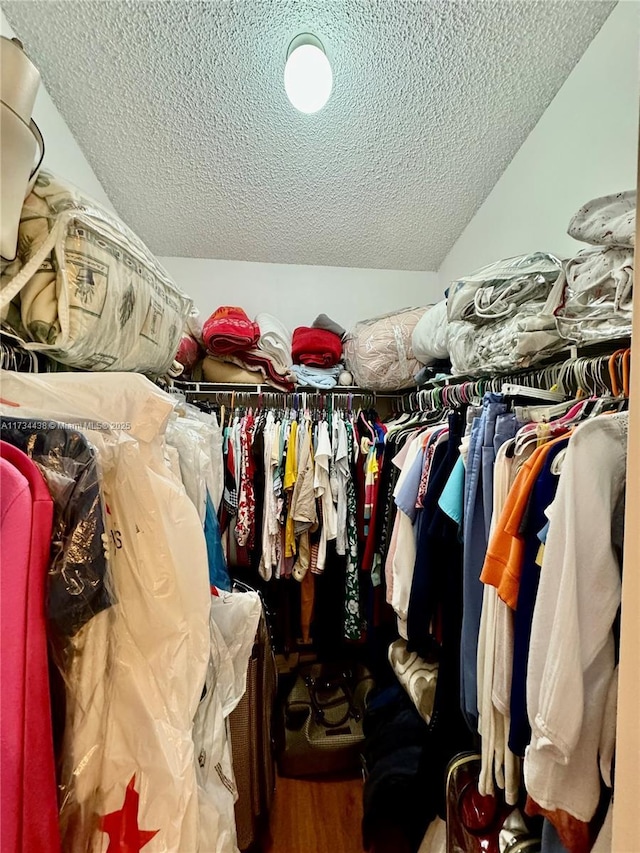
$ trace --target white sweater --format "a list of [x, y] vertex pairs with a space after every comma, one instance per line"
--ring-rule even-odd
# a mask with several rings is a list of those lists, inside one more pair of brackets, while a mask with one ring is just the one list
[[545, 809], [564, 809], [579, 820], [588, 821], [593, 817], [600, 795], [598, 756], [606, 702], [614, 667], [614, 642], [611, 628], [620, 602], [621, 583], [620, 570], [611, 537], [612, 517], [625, 484], [628, 414], [622, 413], [586, 421], [576, 431], [569, 444], [555, 500], [551, 508], [551, 523], [545, 550], [533, 620], [527, 678], [527, 708], [533, 734], [525, 759], [525, 783], [530, 796]]

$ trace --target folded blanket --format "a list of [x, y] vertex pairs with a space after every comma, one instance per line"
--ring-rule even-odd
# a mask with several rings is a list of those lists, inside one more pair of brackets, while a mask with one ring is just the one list
[[272, 359], [259, 349], [250, 349], [235, 356], [252, 369], [258, 369], [262, 371], [266, 379], [288, 390], [293, 388], [293, 379], [290, 368], [277, 365]]
[[260, 336], [260, 330], [257, 323], [251, 321], [241, 308], [230, 306], [224, 306], [217, 309], [203, 325], [203, 342], [208, 351], [214, 354], [222, 354], [238, 352], [252, 348], [256, 345]]
[[265, 384], [285, 392], [293, 390], [293, 383], [277, 379], [273, 379], [267, 375], [264, 369], [260, 367], [252, 367], [243, 362], [240, 358], [234, 356], [214, 357], [209, 355], [202, 361], [202, 374], [205, 381], [219, 383], [260, 385]]
[[321, 329], [332, 332], [338, 335], [341, 339], [346, 335], [346, 330], [324, 313], [319, 315], [312, 323], [312, 328]]
[[327, 390], [336, 386], [339, 378], [344, 369], [342, 363], [330, 368], [316, 368], [304, 365], [294, 365], [291, 371], [295, 374], [296, 380], [298, 385], [312, 387], [323, 390]]
[[326, 330], [306, 327], [298, 327], [293, 331], [292, 352], [294, 364], [303, 364], [311, 366], [328, 367], [335, 365], [340, 361], [342, 354], [342, 342], [340, 337], [334, 333]]
[[544, 311], [554, 315], [561, 335], [577, 344], [630, 336], [632, 324], [632, 297], [634, 270], [634, 253], [632, 248], [609, 246], [598, 250], [587, 249], [565, 263], [564, 273], [559, 279], [548, 299]]
[[514, 317], [482, 326], [463, 321], [455, 321], [449, 324], [448, 340], [453, 374], [480, 374], [528, 367], [548, 357], [566, 346], [566, 342], [560, 335], [556, 327], [556, 321], [552, 314], [545, 312], [545, 303], [535, 302], [526, 306]]
[[291, 333], [278, 319], [267, 313], [260, 313], [255, 317], [260, 331], [260, 337], [257, 344], [257, 348], [270, 358], [277, 369], [281, 372], [286, 372], [292, 363], [291, 351], [292, 345]]
[[213, 356], [206, 356], [202, 363], [202, 371], [203, 379], [208, 382], [219, 383], [246, 384], [254, 385], [263, 383], [263, 375], [259, 370], [251, 371], [245, 368], [232, 363], [223, 361]]
[[633, 247], [635, 242], [636, 191], [627, 191], [594, 199], [585, 204], [573, 217], [569, 224], [568, 231], [569, 235], [578, 240], [595, 245], [612, 245]]
[[294, 386], [294, 381], [293, 376], [290, 372], [282, 373], [276, 370], [272, 362], [256, 350], [235, 354], [226, 354], [217, 357], [221, 360], [235, 364], [240, 367], [252, 371], [258, 371], [262, 379], [260, 381], [271, 385], [287, 392], [293, 390]]

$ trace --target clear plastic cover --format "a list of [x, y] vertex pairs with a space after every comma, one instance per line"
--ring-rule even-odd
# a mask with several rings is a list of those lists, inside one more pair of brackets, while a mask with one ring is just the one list
[[58, 651], [63, 653], [67, 638], [72, 637], [94, 616], [112, 605], [113, 599], [109, 586], [107, 568], [107, 546], [97, 458], [93, 447], [81, 432], [60, 426], [54, 421], [48, 421], [46, 430], [41, 429], [39, 422], [32, 419], [1, 415], [2, 440], [17, 447], [31, 457], [41, 470], [54, 502], [51, 560], [48, 573], [46, 611]]
[[632, 324], [633, 269], [634, 254], [632, 249], [623, 247], [609, 247], [597, 250], [586, 250], [566, 263], [565, 272], [550, 297], [549, 308], [554, 311], [560, 333], [566, 338], [578, 344], [631, 336]]
[[545, 301], [563, 266], [559, 259], [547, 253], [539, 252], [498, 261], [452, 283], [448, 293], [447, 308], [449, 321], [467, 321], [478, 325], [515, 316], [525, 304], [535, 301]]
[[[166, 464], [163, 432], [174, 405], [170, 397], [136, 374], [55, 374], [36, 376], [3, 373], [0, 413], [8, 419], [28, 418], [47, 440], [50, 419], [62, 421], [68, 430], [81, 432], [95, 449], [100, 492], [105, 506], [103, 521], [109, 553], [104, 587], [110, 598], [101, 611], [94, 602], [84, 608], [85, 622], [75, 619], [59, 663], [65, 704], [55, 706], [64, 715], [64, 740], [60, 770], [60, 824], [64, 850], [73, 853], [95, 853], [120, 842], [125, 827], [137, 826], [149, 853], [199, 849], [201, 799], [214, 810], [215, 804], [198, 777], [194, 722], [203, 694], [211, 654], [210, 601], [207, 555], [201, 521], [184, 488]], [[74, 466], [67, 460], [56, 460], [52, 489], [65, 499], [75, 493], [67, 479], [80, 474], [76, 506], [87, 512], [96, 504], [82, 502], [95, 486], [93, 475], [82, 481], [81, 458]], [[76, 553], [67, 548], [66, 567], [72, 569], [81, 552], [93, 573], [105, 553], [94, 548], [99, 524], [85, 524]], [[68, 575], [74, 585], [82, 575], [77, 571]], [[230, 838], [224, 853], [237, 849]]]
[[415, 357], [412, 348], [412, 336], [416, 325], [425, 312], [426, 308], [412, 308], [359, 322], [346, 337], [344, 343], [344, 354], [347, 370], [351, 372], [357, 385], [363, 388], [381, 392], [401, 389], [415, 385], [414, 375], [420, 370], [421, 365]]
[[16, 332], [29, 341], [27, 346], [71, 367], [104, 371], [131, 370], [154, 376], [165, 374], [172, 364], [192, 302], [175, 284], [143, 243], [118, 217], [72, 187], [59, 181], [45, 172], [41, 172], [33, 190], [24, 203], [20, 223], [18, 257], [3, 273], [0, 307], [7, 322], [17, 322], [8, 304], [19, 305], [21, 320]]
[[471, 323], [460, 321], [448, 323], [448, 341], [453, 374], [473, 375], [494, 372], [501, 372], [528, 367], [551, 356], [556, 352], [566, 346], [566, 342], [557, 331], [555, 317], [544, 313], [545, 303], [535, 302], [527, 305], [516, 315], [506, 320], [479, 327]]

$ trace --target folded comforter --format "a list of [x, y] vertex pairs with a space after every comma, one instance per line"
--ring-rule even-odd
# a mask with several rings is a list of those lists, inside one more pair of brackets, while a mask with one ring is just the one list
[[344, 369], [342, 363], [330, 368], [316, 368], [304, 365], [293, 365], [292, 370], [296, 378], [297, 384], [302, 386], [311, 387], [321, 390], [328, 390], [334, 388], [337, 384], [339, 378]]
[[342, 356], [342, 342], [340, 337], [331, 331], [309, 327], [298, 327], [293, 331], [292, 348], [292, 355], [294, 364], [302, 364], [319, 367], [332, 367], [340, 361]]
[[255, 347], [260, 337], [260, 330], [258, 324], [250, 320], [244, 310], [238, 307], [230, 306], [224, 306], [217, 309], [203, 325], [203, 341], [205, 346], [210, 353], [217, 355], [239, 352]]
[[475, 324], [463, 321], [456, 321], [449, 324], [448, 340], [453, 374], [467, 374], [474, 375], [493, 372], [500, 372], [529, 367], [547, 358], [566, 346], [566, 342], [559, 334], [554, 316], [546, 312], [545, 302], [535, 302], [524, 306], [523, 310], [510, 319], [479, 327]]
[[288, 370], [292, 362], [292, 336], [286, 327], [275, 317], [267, 313], [261, 313], [256, 316], [256, 321], [259, 327], [260, 335], [256, 348], [272, 361], [277, 370], [284, 373]]
[[564, 271], [549, 297], [545, 310], [555, 316], [560, 335], [578, 344], [630, 336], [632, 325], [632, 297], [634, 269], [634, 249], [617, 246], [610, 246], [600, 249], [587, 249], [565, 263]]

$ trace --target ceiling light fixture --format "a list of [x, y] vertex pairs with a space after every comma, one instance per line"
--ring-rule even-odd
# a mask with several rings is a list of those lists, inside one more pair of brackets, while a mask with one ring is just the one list
[[294, 38], [288, 48], [284, 76], [285, 91], [290, 102], [299, 111], [308, 114], [316, 113], [325, 106], [332, 92], [333, 78], [331, 67], [323, 46], [319, 39], [307, 32]]

